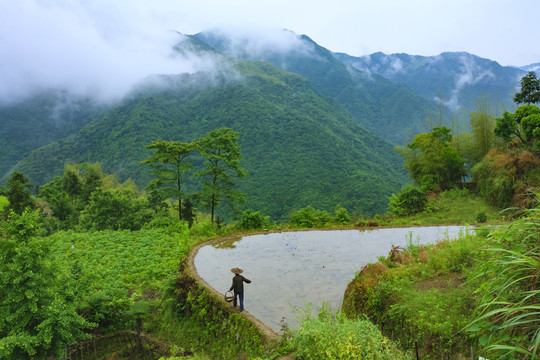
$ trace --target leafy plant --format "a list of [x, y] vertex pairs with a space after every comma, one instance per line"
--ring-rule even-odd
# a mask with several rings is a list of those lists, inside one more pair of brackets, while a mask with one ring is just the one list
[[474, 281], [478, 284], [478, 293], [481, 297], [476, 313], [476, 319], [469, 325], [468, 330], [477, 333], [484, 348], [485, 357], [503, 359], [538, 359], [540, 354], [540, 259], [538, 255], [540, 251], [540, 209], [526, 210], [521, 217], [509, 225], [491, 234], [482, 250], [482, 255], [475, 273]]
[[292, 226], [305, 228], [322, 227], [333, 219], [326, 211], [316, 209], [312, 206], [308, 206], [308, 207], [292, 212], [290, 216], [290, 223]]
[[392, 341], [382, 335], [375, 325], [366, 319], [350, 320], [323, 304], [316, 319], [309, 314], [303, 320], [299, 328], [295, 332], [291, 342], [296, 349], [296, 358], [308, 360], [329, 359], [327, 360], [344, 359], [412, 359], [412, 355], [401, 352]]
[[263, 215], [258, 211], [253, 211], [249, 210], [242, 212], [241, 221], [240, 219], [239, 227], [243, 229], [263, 229], [269, 225], [269, 217]]
[[389, 212], [395, 215], [402, 216], [415, 214], [423, 211], [428, 201], [427, 195], [427, 191], [423, 188], [410, 184], [409, 184], [402, 187], [401, 191], [397, 195], [392, 193], [389, 203]]
[[350, 223], [351, 219], [351, 218], [346, 208], [342, 207], [338, 205], [335, 210], [334, 215], [334, 222], [344, 225]]
[[466, 272], [474, 263], [472, 255], [481, 242], [469, 233], [465, 233], [455, 241], [446, 240], [435, 245], [425, 246], [412, 245], [412, 234], [409, 234], [408, 245], [404, 249], [394, 246], [387, 257], [380, 257], [379, 262], [365, 266], [348, 286], [344, 295], [343, 310], [350, 319], [365, 316], [382, 328], [383, 334], [398, 341], [402, 347], [411, 351], [417, 349], [423, 359], [437, 359], [441, 357], [452, 357], [470, 352], [471, 340], [461, 329], [471, 320], [473, 300], [471, 287], [463, 281]]
[[38, 211], [25, 211], [19, 215], [12, 211], [7, 221], [1, 222], [0, 257], [0, 359], [26, 359], [31, 358], [44, 359], [50, 356], [61, 357], [65, 347], [85, 338], [85, 330], [93, 326], [77, 313], [72, 279], [65, 269], [66, 265], [53, 256], [53, 244], [46, 239], [39, 236]]
[[487, 216], [486, 211], [484, 208], [476, 213], [476, 221], [479, 223], [485, 223], [487, 220]]

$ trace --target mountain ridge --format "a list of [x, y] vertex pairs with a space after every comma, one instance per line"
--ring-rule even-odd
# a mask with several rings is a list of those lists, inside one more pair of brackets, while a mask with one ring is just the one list
[[[285, 216], [288, 211], [310, 205], [330, 210], [338, 204], [358, 212], [384, 212], [389, 195], [407, 181], [402, 170], [402, 160], [392, 147], [410, 141], [415, 134], [429, 130], [428, 118], [444, 119], [440, 125], [448, 125], [452, 112], [433, 99], [437, 86], [450, 92], [459, 82], [460, 67], [467, 70], [466, 61], [474, 61], [470, 69], [471, 82], [462, 76], [461, 84], [467, 91], [455, 94], [456, 104], [463, 98], [489, 91], [493, 77], [489, 75], [490, 69], [504, 80], [505, 97], [510, 98], [508, 88], [520, 84], [517, 76], [526, 70], [500, 66], [495, 62], [466, 53], [443, 53], [437, 58], [400, 54], [390, 57], [382, 52], [369, 55], [370, 67], [366, 66], [367, 59], [332, 52], [320, 46], [308, 36], [285, 32], [282, 39], [266, 39], [275, 46], [269, 47], [247, 39], [235, 39], [209, 34], [185, 35], [175, 48], [181, 55], [197, 54], [214, 65], [212, 70], [192, 73], [149, 76], [119, 102], [111, 105], [96, 104], [88, 99], [69, 100], [69, 94], [55, 97], [52, 92], [47, 106], [40, 105], [37, 97], [23, 103], [0, 106], [0, 126], [4, 131], [2, 141], [5, 150], [0, 155], [0, 177], [5, 177], [11, 170], [22, 170], [35, 184], [42, 184], [61, 173], [66, 162], [102, 162], [105, 171], [117, 173], [121, 179], [134, 178], [141, 187], [149, 178], [149, 173], [137, 164], [147, 155], [143, 146], [160, 137], [172, 140], [190, 141], [217, 127], [229, 126], [238, 132], [247, 167], [252, 176], [238, 184], [251, 198], [246, 206], [265, 212], [276, 218]], [[402, 78], [389, 76], [392, 65], [397, 70], [407, 69], [419, 78], [414, 81], [401, 73]], [[68, 128], [53, 120], [57, 114], [65, 121], [76, 119]], [[66, 111], [55, 111], [55, 102], [75, 105], [65, 107]], [[39, 137], [44, 128], [48, 137]]]
[[[239, 189], [249, 195], [246, 207], [256, 209], [275, 218], [286, 217], [289, 211], [310, 205], [330, 211], [339, 204], [354, 211], [370, 213], [384, 212], [388, 197], [406, 182], [399, 155], [393, 152], [391, 143], [364, 130], [340, 106], [317, 93], [309, 82], [296, 74], [288, 73], [267, 63], [239, 61], [235, 66], [242, 76], [242, 80], [224, 78], [219, 86], [208, 86], [205, 90], [195, 89], [186, 84], [183, 88], [161, 88], [130, 98], [106, 112], [76, 134], [36, 150], [15, 167], [35, 182], [43, 183], [62, 173], [64, 162], [101, 162], [106, 171], [116, 173], [122, 180], [132, 178], [143, 187], [150, 179], [149, 170], [138, 165], [150, 153], [143, 147], [156, 139], [187, 141], [200, 137], [214, 128], [226, 126], [238, 131], [245, 167], [252, 176], [238, 180]], [[203, 74], [183, 75], [196, 83], [203, 81]], [[194, 189], [197, 184], [188, 184], [188, 188]]]

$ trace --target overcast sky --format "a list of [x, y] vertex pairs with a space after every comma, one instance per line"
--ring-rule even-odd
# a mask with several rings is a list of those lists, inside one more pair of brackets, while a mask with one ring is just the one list
[[70, 88], [85, 93], [90, 92], [119, 94], [150, 73], [174, 73], [197, 70], [210, 64], [175, 57], [169, 48], [179, 39], [172, 30], [187, 34], [193, 34], [213, 27], [230, 27], [253, 34], [268, 34], [277, 29], [288, 29], [297, 34], [306, 34], [320, 45], [332, 51], [361, 56], [380, 51], [388, 54], [401, 52], [416, 55], [437, 55], [445, 51], [464, 51], [508, 65], [521, 66], [540, 62], [540, 0], [368, 0], [160, 0], [0, 0], [0, 98], [15, 97], [32, 88], [70, 84]]

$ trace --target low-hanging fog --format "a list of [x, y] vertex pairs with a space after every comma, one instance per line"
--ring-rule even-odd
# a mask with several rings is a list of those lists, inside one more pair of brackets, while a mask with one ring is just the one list
[[[58, 1], [36, 0], [19, 0], [8, 5], [0, 3], [0, 35], [2, 45], [0, 49], [0, 104], [22, 100], [37, 92], [50, 89], [61, 90], [77, 96], [87, 96], [105, 102], [112, 102], [121, 98], [140, 82], [152, 75], [191, 73], [202, 71], [212, 72], [219, 68], [214, 57], [186, 51], [179, 52], [174, 50], [174, 46], [186, 39], [179, 24], [179, 29], [168, 27], [159, 21], [157, 17], [139, 2], [125, 2], [121, 8], [121, 2], [111, 2], [64, 0]], [[238, 26], [229, 30], [244, 43], [250, 43], [249, 50], [255, 52], [269, 45], [274, 49], [282, 48], [285, 52], [300, 41], [298, 36], [292, 33], [275, 29], [255, 31]]]

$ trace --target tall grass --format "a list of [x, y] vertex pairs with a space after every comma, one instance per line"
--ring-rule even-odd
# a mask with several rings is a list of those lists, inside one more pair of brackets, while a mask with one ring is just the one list
[[474, 280], [477, 284], [481, 299], [477, 308], [477, 319], [469, 325], [468, 329], [480, 335], [480, 343], [484, 348], [484, 357], [502, 359], [540, 359], [540, 209], [526, 210], [521, 217], [506, 227], [491, 234], [486, 245], [482, 250], [482, 257], [476, 270]]

